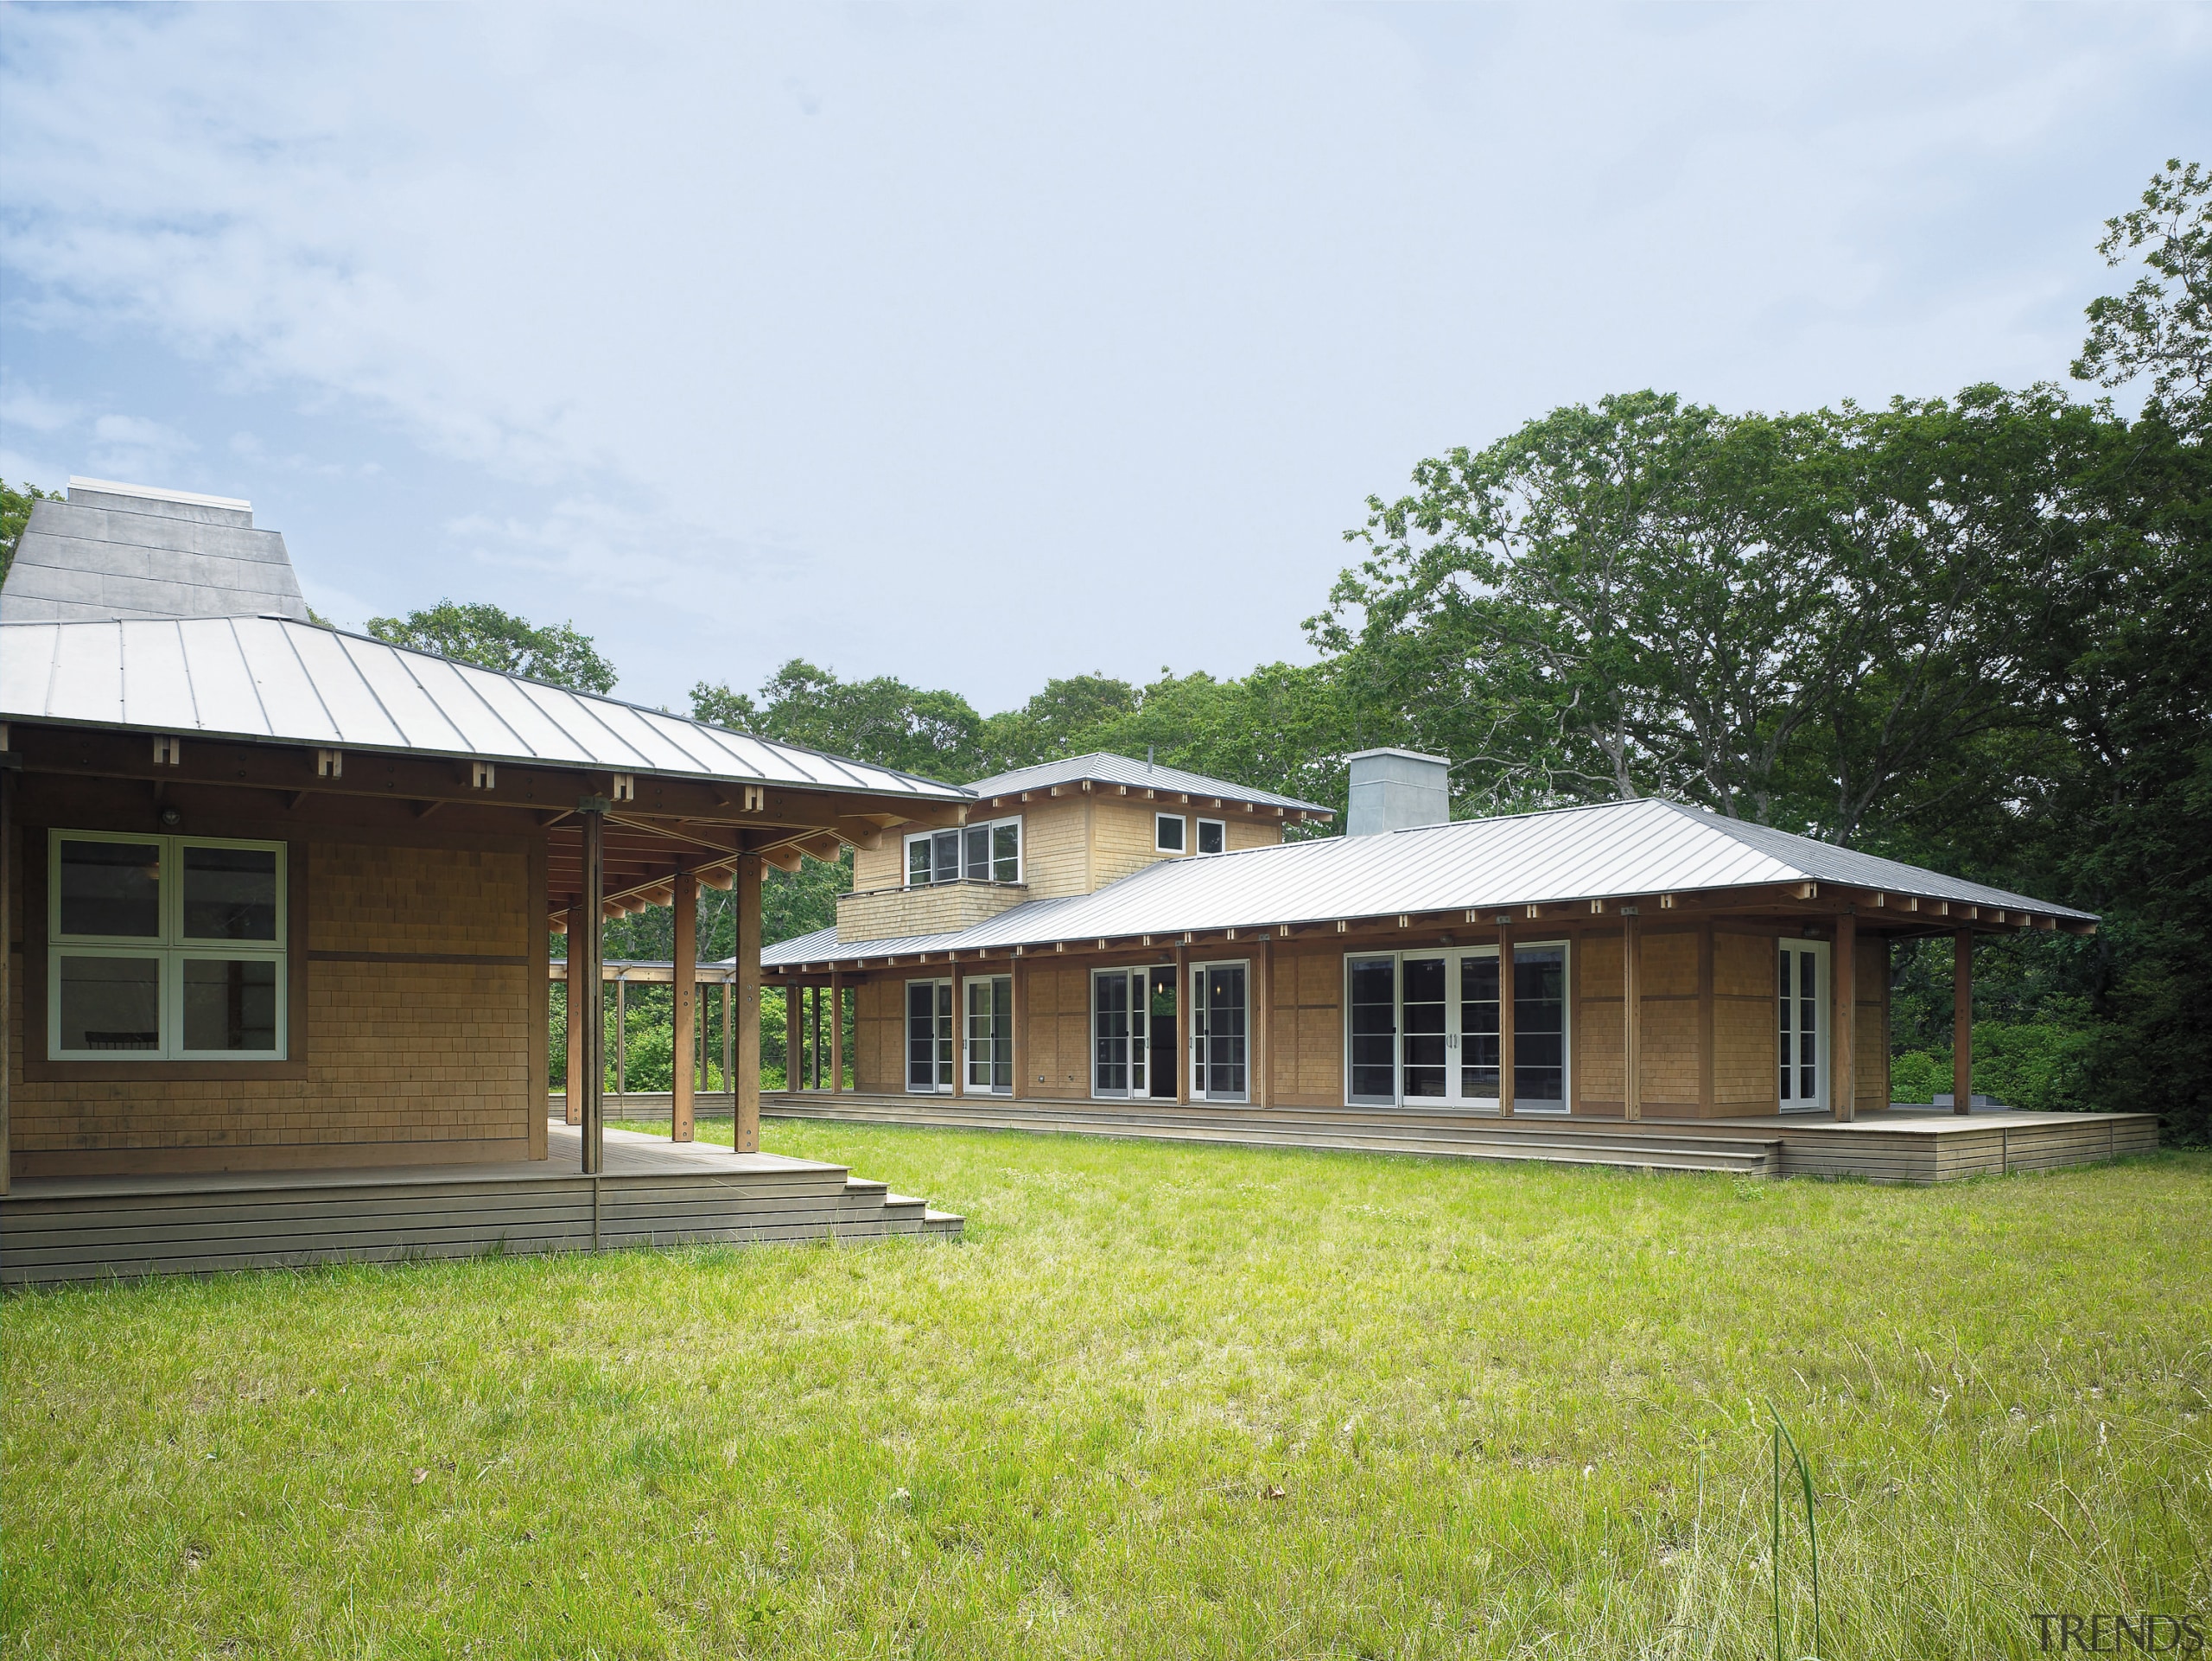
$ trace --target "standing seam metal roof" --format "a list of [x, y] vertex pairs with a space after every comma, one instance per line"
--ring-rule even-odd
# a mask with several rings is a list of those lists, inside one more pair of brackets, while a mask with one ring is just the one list
[[969, 794], [957, 786], [712, 726], [707, 723], [281, 617], [209, 617], [168, 620], [0, 623], [0, 717], [374, 751], [417, 753], [966, 802]]
[[1718, 889], [1811, 881], [2088, 921], [2093, 914], [1679, 804], [1648, 799], [1409, 829], [1373, 837], [1324, 838], [1155, 864], [1088, 895], [1029, 901], [961, 932], [887, 942], [836, 943], [830, 930], [764, 951], [764, 963], [789, 963], [1185, 932]]
[[1333, 808], [1166, 766], [1154, 765], [1111, 753], [1096, 752], [1007, 772], [970, 783], [966, 788], [978, 798], [1009, 794], [1090, 780], [1139, 789], [1145, 788], [1333, 815]]

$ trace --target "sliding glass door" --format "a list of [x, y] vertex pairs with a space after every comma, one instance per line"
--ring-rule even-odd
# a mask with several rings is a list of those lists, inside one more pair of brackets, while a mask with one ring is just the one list
[[954, 1086], [955, 1024], [952, 983], [948, 979], [908, 981], [906, 984], [906, 1088], [912, 1093], [949, 1093]]
[[1011, 1095], [1013, 1089], [1013, 983], [1011, 976], [971, 976], [965, 980], [966, 1053], [963, 1087], [968, 1092]]
[[1249, 1099], [1247, 964], [1242, 962], [1192, 964], [1192, 1092], [1193, 1099], [1242, 1102]]
[[1119, 1098], [1148, 1094], [1148, 997], [1147, 969], [1119, 968], [1093, 971], [1091, 990], [1092, 1095]]
[[[1346, 962], [1346, 1100], [1354, 1104], [1459, 1105], [1478, 1111], [1497, 1111], [1503, 1051], [1498, 951], [1494, 946], [1348, 957]], [[1565, 945], [1553, 943], [1515, 946], [1512, 1059], [1516, 1112], [1567, 1111]]]
[[1829, 946], [1826, 941], [1782, 941], [1778, 950], [1778, 1086], [1781, 1111], [1820, 1111], [1828, 1106], [1828, 1060], [1824, 1013], [1828, 995]]

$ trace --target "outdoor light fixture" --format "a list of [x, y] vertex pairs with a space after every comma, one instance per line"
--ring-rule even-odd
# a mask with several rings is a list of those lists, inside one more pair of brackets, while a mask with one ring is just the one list
[[181, 821], [181, 813], [177, 808], [172, 805], [164, 807], [159, 815], [160, 822], [166, 827], [175, 827]]

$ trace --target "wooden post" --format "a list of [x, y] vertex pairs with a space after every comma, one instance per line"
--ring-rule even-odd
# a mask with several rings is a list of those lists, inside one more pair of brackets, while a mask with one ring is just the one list
[[843, 1088], [844, 1062], [843, 1051], [843, 989], [841, 971], [832, 969], [829, 990], [830, 1002], [830, 1038], [829, 1063], [830, 1072], [830, 1088], [833, 1094], [842, 1094]]
[[1515, 956], [1510, 921], [1499, 923], [1498, 975], [1499, 1110], [1503, 1117], [1513, 1117], [1515, 1104]]
[[576, 955], [584, 929], [584, 909], [580, 903], [568, 908], [568, 951], [564, 982], [564, 1049], [567, 1059], [564, 1083], [564, 1121], [569, 1125], [581, 1125], [582, 1119], [582, 1093], [580, 1081], [579, 1031], [583, 1023], [579, 1015], [579, 962]]
[[738, 860], [734, 888], [736, 915], [734, 949], [738, 990], [736, 1022], [737, 1050], [734, 1083], [734, 1152], [756, 1153], [760, 1147], [760, 1008], [762, 862], [758, 855], [745, 855]]
[[721, 1072], [723, 1090], [731, 1095], [734, 1108], [735, 1100], [735, 1090], [734, 1076], [734, 982], [726, 977], [722, 982]]
[[1972, 930], [1962, 928], [1955, 932], [1954, 1015], [1954, 1113], [1964, 1115], [1971, 1112], [1972, 996], [1974, 937]]
[[615, 1092], [619, 1106], [626, 1097], [626, 970], [618, 970], [615, 980]]
[[1255, 976], [1253, 1002], [1254, 1053], [1251, 1059], [1253, 1088], [1248, 1091], [1248, 1101], [1264, 1107], [1272, 1105], [1271, 1010], [1272, 1007], [1272, 937], [1261, 940], [1254, 954]]
[[672, 981], [671, 1108], [671, 1141], [685, 1143], [694, 1139], [696, 1030], [697, 876], [691, 870], [679, 870], [675, 876], [671, 902], [674, 914]]
[[1177, 1085], [1175, 1099], [1178, 1104], [1188, 1104], [1190, 1095], [1194, 1046], [1191, 990], [1190, 955], [1187, 945], [1177, 945], [1174, 952], [1177, 1056]]
[[965, 1003], [966, 984], [955, 958], [950, 965], [955, 1032], [955, 1060], [951, 1094], [956, 1098], [964, 1098], [969, 1049], [969, 1025]]
[[1855, 1053], [1856, 959], [1856, 919], [1848, 910], [1838, 917], [1832, 957], [1832, 1011], [1830, 1018], [1830, 1084], [1832, 1118], [1847, 1123], [1855, 1117], [1856, 1091]]
[[794, 971], [787, 971], [784, 983], [786, 1057], [785, 1068], [785, 1091], [795, 1092], [804, 1086], [802, 1019], [804, 995]]
[[[0, 1195], [12, 1191], [12, 1137], [10, 1087], [15, 1028], [12, 1010], [12, 891], [16, 868], [10, 767], [0, 764]], [[11, 748], [9, 725], [0, 722], [0, 754]]]
[[582, 891], [578, 907], [584, 927], [569, 934], [570, 1005], [575, 1008], [578, 979], [588, 990], [588, 1018], [582, 1023], [582, 1044], [571, 1046], [571, 1077], [581, 1072], [580, 1135], [582, 1173], [597, 1176], [603, 1168], [604, 1082], [604, 1010], [602, 982], [603, 944], [605, 798], [590, 798], [579, 804], [582, 847]]
[[1623, 1044], [1623, 1109], [1624, 1121], [1641, 1120], [1641, 1070], [1639, 962], [1640, 944], [1635, 908], [1623, 908], [1623, 993], [1624, 1012]]

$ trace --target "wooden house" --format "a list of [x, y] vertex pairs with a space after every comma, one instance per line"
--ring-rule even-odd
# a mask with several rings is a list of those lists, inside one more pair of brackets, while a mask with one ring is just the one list
[[[1450, 820], [1446, 762], [1403, 750], [1352, 756], [1346, 835], [1300, 834], [1332, 817], [1323, 806], [1118, 756], [1092, 754], [977, 782], [966, 828], [911, 832], [860, 854], [835, 927], [770, 949], [763, 972], [792, 989], [791, 1050], [816, 1058], [768, 1111], [1135, 1134], [1760, 1171], [1802, 1170], [1911, 1181], [2104, 1156], [2156, 1144], [2152, 1119], [1967, 1111], [1973, 943], [1988, 935], [2093, 931], [2088, 914], [1685, 805], [1646, 799], [1484, 820]], [[1890, 1099], [1889, 958], [1894, 942], [1937, 933], [1957, 942], [1957, 1098], [1908, 1108]], [[855, 1031], [853, 1074], [821, 1064], [823, 1001]]]
[[[121, 1270], [697, 1238], [778, 1238], [958, 1226], [838, 1168], [759, 1152], [757, 1088], [739, 1088], [734, 1151], [693, 1144], [688, 1088], [679, 1088], [673, 1142], [626, 1136], [601, 1123], [598, 1021], [572, 1023], [578, 1123], [548, 1123], [549, 939], [564, 932], [569, 958], [595, 964], [604, 919], [673, 901], [681, 932], [701, 883], [734, 892], [741, 945], [729, 976], [739, 1079], [757, 1080], [760, 873], [965, 822], [969, 798], [957, 788], [337, 632], [310, 622], [283, 541], [240, 501], [73, 480], [67, 500], [37, 503], [0, 599], [0, 1278], [48, 1279]], [[683, 986], [677, 1013], [684, 1044], [702, 1001]], [[696, 952], [680, 932], [678, 984]]]

